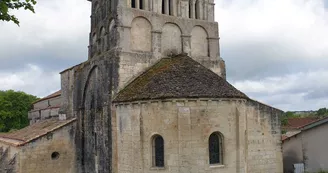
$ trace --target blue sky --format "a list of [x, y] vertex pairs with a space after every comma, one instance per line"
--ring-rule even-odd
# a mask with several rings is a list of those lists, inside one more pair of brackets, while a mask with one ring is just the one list
[[[321, 107], [328, 107], [328, 0], [216, 0], [216, 19], [219, 23], [221, 43], [221, 56], [226, 61], [228, 81], [251, 97], [284, 110], [302, 110], [317, 109]], [[87, 59], [87, 49], [90, 17], [90, 3], [86, 0], [39, 0], [36, 9], [36, 14], [23, 11], [16, 12], [21, 22], [20, 28], [11, 23], [0, 22], [0, 82], [0, 90], [10, 89], [21, 90], [42, 97], [60, 88], [60, 77], [58, 73], [62, 70]]]

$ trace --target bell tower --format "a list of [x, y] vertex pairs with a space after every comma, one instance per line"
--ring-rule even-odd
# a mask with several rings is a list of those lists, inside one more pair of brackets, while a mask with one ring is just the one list
[[89, 43], [89, 59], [95, 58], [101, 55], [108, 55], [113, 54], [117, 55], [120, 63], [119, 76], [118, 84], [120, 88], [138, 74], [161, 58], [178, 54], [183, 53], [187, 54], [225, 79], [225, 63], [220, 57], [219, 42], [218, 23], [214, 21], [214, 0], [92, 0], [91, 29]]

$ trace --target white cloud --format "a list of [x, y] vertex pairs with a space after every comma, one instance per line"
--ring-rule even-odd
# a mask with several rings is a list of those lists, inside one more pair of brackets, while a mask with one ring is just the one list
[[267, 41], [277, 42], [295, 52], [295, 54], [302, 54], [305, 56], [297, 57], [289, 57], [292, 58], [301, 58], [305, 57], [310, 58], [323, 58], [322, 55], [328, 56], [328, 33], [326, 32], [328, 29], [328, 12], [324, 9], [324, 0], [254, 0], [235, 0], [227, 5], [225, 0], [217, 0], [217, 18], [219, 19], [220, 27], [220, 34], [222, 38], [222, 42], [228, 46], [237, 42], [269, 42]]
[[328, 82], [324, 79], [328, 79], [328, 72], [326, 68], [328, 61], [328, 13], [324, 6], [324, 0], [235, 0], [231, 1], [221, 0], [216, 1], [217, 18], [219, 22], [220, 30], [222, 57], [227, 61], [228, 75], [228, 80], [235, 84], [236, 87], [248, 94], [252, 97], [259, 100], [285, 110], [313, 109], [317, 109], [324, 106], [328, 107]]
[[51, 92], [58, 90], [60, 87], [60, 77], [58, 73], [59, 72], [45, 72], [44, 69], [32, 64], [28, 64], [25, 68], [18, 72], [6, 73], [2, 72], [1, 74], [0, 72], [0, 90], [10, 90], [10, 89], [22, 91], [41, 97], [48, 95]]
[[[0, 25], [0, 33], [6, 33], [4, 34], [0, 34], [0, 59], [7, 59], [11, 56], [25, 54], [32, 51], [41, 51], [44, 49], [52, 49], [52, 46], [56, 46], [76, 44], [78, 46], [84, 46], [83, 48], [87, 50], [88, 37], [90, 17], [90, 2], [77, 0], [45, 0], [38, 2], [35, 8], [36, 13], [35, 14], [29, 11], [20, 10], [18, 11], [13, 11], [20, 21], [20, 27], [19, 27], [13, 23], [1, 22]], [[57, 43], [57, 45], [53, 45], [52, 43]]]
[[254, 81], [250, 80], [239, 81], [234, 83], [234, 86], [247, 93], [251, 96], [262, 101], [273, 104], [273, 105], [286, 110], [291, 109], [318, 109], [318, 107], [328, 107], [328, 102], [325, 101], [328, 100], [328, 80], [324, 80], [328, 78], [328, 70], [318, 70], [316, 71], [304, 72], [274, 77], [268, 77], [261, 80]]

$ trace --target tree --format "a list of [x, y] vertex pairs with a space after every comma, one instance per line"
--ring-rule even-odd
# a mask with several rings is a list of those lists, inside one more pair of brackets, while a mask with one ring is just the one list
[[320, 108], [319, 110], [318, 108], [317, 115], [319, 116], [323, 116], [327, 114], [328, 114], [328, 109], [326, 108]]
[[34, 7], [36, 3], [36, 0], [0, 0], [0, 20], [9, 22], [11, 21], [18, 25], [19, 25], [19, 21], [16, 17], [16, 16], [9, 13], [11, 9], [12, 10], [17, 10], [21, 9], [28, 10], [34, 13]]
[[30, 95], [23, 92], [16, 92], [12, 90], [7, 90], [9, 91], [0, 91], [0, 132], [7, 132], [11, 130], [18, 129], [20, 129], [29, 125], [28, 116], [28, 111], [31, 109], [32, 103], [38, 99], [36, 96]]

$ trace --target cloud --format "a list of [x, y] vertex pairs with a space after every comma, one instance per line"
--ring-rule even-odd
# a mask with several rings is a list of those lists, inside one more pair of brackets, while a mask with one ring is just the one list
[[254, 98], [277, 107], [285, 110], [316, 109], [320, 107], [328, 106], [327, 102], [328, 98], [328, 72], [326, 67], [328, 63], [328, 13], [325, 5], [328, 1], [324, 0], [278, 0], [274, 1], [268, 0], [236, 0], [230, 1], [224, 0], [216, 1], [217, 18], [219, 23], [221, 42], [221, 56], [226, 60], [228, 80], [238, 88]]
[[51, 72], [45, 72], [45, 70], [35, 65], [31, 64], [27, 64], [24, 68], [19, 71], [15, 72], [4, 72], [0, 73], [0, 90], [10, 90], [10, 89], [27, 92], [27, 93], [35, 95], [41, 97], [48, 95], [50, 91], [51, 92], [57, 91], [60, 87], [60, 77], [57, 71]]
[[291, 109], [295, 110], [300, 108], [300, 105], [310, 109], [317, 109], [319, 105], [319, 107], [328, 107], [328, 102], [322, 100], [328, 100], [328, 82], [322, 79], [328, 79], [328, 70], [324, 69], [319, 70], [306, 72], [301, 72], [293, 74], [276, 77], [270, 77], [264, 78], [260, 80], [246, 80], [235, 82], [234, 86], [247, 93], [251, 96], [262, 101], [268, 102], [281, 108], [286, 110]]
[[86, 1], [72, 0], [54, 0], [50, 1], [38, 1], [35, 11], [35, 14], [25, 10], [13, 11], [20, 21], [20, 27], [19, 27], [12, 23], [0, 22], [0, 52], [0, 59], [2, 62], [0, 66], [1, 71], [17, 69], [23, 68], [27, 63], [31, 63], [48, 67], [45, 69], [59, 70], [75, 64], [87, 59], [88, 34], [89, 30], [90, 2]]
[[[217, 18], [220, 25], [220, 29], [222, 57], [226, 60], [228, 68], [228, 74], [232, 79], [259, 78], [271, 75], [284, 73], [297, 72], [304, 70], [304, 64], [310, 65], [307, 69], [322, 65], [322, 61], [328, 63], [328, 32], [328, 13], [324, 7], [324, 0], [302, 0], [298, 1], [292, 0], [278, 0], [274, 1], [266, 0], [247, 0], [243, 1], [239, 0], [229, 1], [216, 1]], [[246, 73], [239, 71], [242, 68]], [[296, 68], [291, 66], [297, 66]]]

